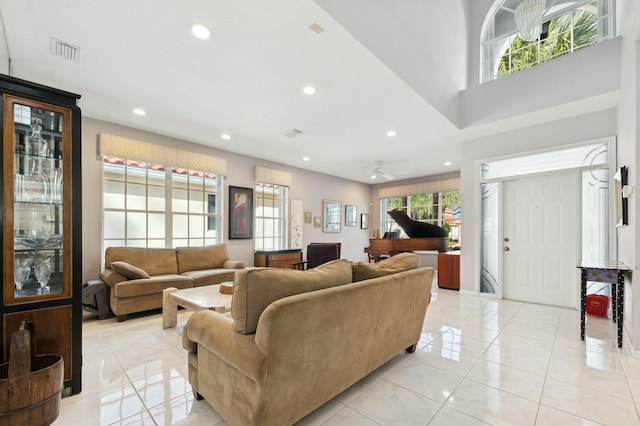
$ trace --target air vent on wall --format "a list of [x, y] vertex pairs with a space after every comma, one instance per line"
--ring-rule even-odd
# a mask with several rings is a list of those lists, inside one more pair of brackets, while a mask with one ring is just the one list
[[50, 40], [50, 50], [53, 55], [69, 60], [79, 63], [81, 50], [79, 47], [73, 45], [51, 37]]
[[303, 131], [296, 129], [291, 129], [285, 132], [284, 133], [285, 136], [292, 138], [303, 134]]

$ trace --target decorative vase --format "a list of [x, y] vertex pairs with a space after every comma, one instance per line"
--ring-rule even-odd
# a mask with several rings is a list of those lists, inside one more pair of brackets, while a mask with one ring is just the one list
[[23, 201], [43, 202], [47, 201], [47, 196], [48, 180], [44, 174], [42, 166], [43, 161], [43, 157], [48, 156], [49, 149], [46, 141], [41, 137], [42, 125], [42, 120], [38, 118], [33, 118], [31, 124], [31, 134], [28, 139], [28, 143], [26, 153], [35, 157], [30, 159], [31, 163], [30, 173], [24, 175], [24, 185], [25, 193], [23, 193]]

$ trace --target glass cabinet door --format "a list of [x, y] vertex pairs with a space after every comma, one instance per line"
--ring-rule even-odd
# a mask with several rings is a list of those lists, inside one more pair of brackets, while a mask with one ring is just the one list
[[5, 95], [4, 108], [4, 175], [4, 292], [5, 304], [15, 304], [36, 300], [69, 297], [71, 293], [71, 259], [70, 192], [71, 172], [70, 165], [71, 115], [68, 109]]

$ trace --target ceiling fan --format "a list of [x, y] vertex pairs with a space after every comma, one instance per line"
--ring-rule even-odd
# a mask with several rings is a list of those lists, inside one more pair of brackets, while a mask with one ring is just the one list
[[393, 180], [395, 178], [391, 174], [387, 173], [382, 161], [378, 161], [376, 165], [373, 170], [373, 174], [371, 176], [372, 179], [381, 179], [385, 181]]

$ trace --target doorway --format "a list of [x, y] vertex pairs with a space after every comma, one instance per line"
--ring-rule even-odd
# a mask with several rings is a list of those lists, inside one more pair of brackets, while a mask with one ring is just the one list
[[503, 185], [503, 297], [509, 299], [551, 305], [570, 307], [576, 307], [576, 284], [579, 278], [576, 266], [580, 256], [580, 223], [579, 174], [576, 170], [506, 181]]
[[580, 259], [592, 261], [604, 261], [615, 257], [615, 234], [609, 213], [612, 200], [609, 185], [614, 167], [609, 158], [609, 152], [615, 152], [615, 138], [607, 138], [585, 144], [569, 146], [559, 150], [536, 153], [479, 164], [480, 179], [479, 184], [479, 276], [476, 284], [480, 294], [550, 305], [573, 307], [578, 305], [576, 286], [579, 281], [576, 266]]

